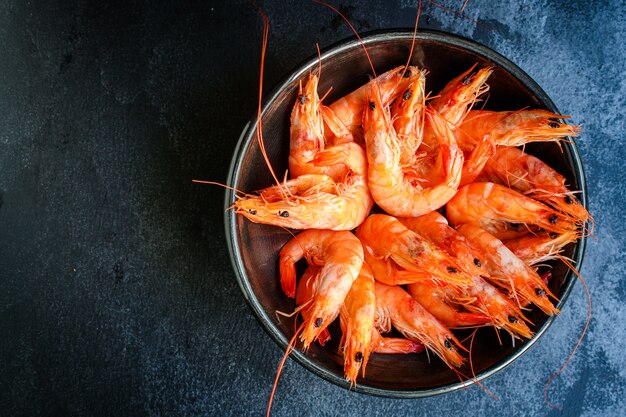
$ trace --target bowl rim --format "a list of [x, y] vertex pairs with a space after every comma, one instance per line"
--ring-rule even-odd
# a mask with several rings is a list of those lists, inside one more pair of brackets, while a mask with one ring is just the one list
[[[345, 389], [371, 395], [393, 398], [422, 398], [452, 392], [486, 379], [505, 368], [526, 352], [540, 339], [558, 316], [548, 316], [532, 338], [524, 342], [520, 349], [470, 379], [428, 389], [418, 390], [398, 390], [375, 387], [359, 383], [353, 386], [343, 378], [317, 365], [304, 353], [294, 348], [290, 356], [298, 363], [316, 375]], [[522, 69], [505, 57], [492, 49], [473, 40], [451, 33], [428, 29], [419, 29], [415, 35], [416, 41], [435, 41], [466, 50], [483, 57], [501, 67], [519, 81], [536, 97], [540, 104], [550, 111], [560, 114], [555, 104], [539, 85]], [[289, 343], [288, 338], [274, 326], [267, 313], [262, 308], [250, 285], [241, 261], [241, 254], [238, 248], [235, 212], [230, 209], [236, 199], [233, 189], [226, 189], [224, 202], [225, 214], [225, 230], [228, 250], [237, 281], [248, 304], [262, 327], [284, 352]], [[245, 125], [236, 145], [230, 165], [226, 184], [232, 187], [238, 182], [242, 156], [241, 151], [248, 146], [253, 139], [257, 118], [256, 113]], [[274, 102], [280, 93], [302, 75], [318, 65], [318, 55], [309, 58], [289, 72], [263, 100], [261, 117], [265, 116], [270, 103]], [[579, 151], [575, 142], [571, 140], [562, 144], [565, 156], [580, 187], [579, 199], [584, 207], [588, 207], [586, 178]], [[370, 31], [360, 36], [364, 45], [382, 41], [397, 40], [411, 40], [414, 34], [413, 29], [401, 28]], [[360, 41], [353, 36], [330, 45], [322, 50], [319, 59], [324, 60], [355, 47], [360, 47]], [[563, 282], [562, 295], [556, 307], [562, 310], [577, 280], [574, 273], [568, 269]], [[586, 238], [584, 235], [578, 242], [572, 257], [577, 271], [581, 269], [586, 247]]]

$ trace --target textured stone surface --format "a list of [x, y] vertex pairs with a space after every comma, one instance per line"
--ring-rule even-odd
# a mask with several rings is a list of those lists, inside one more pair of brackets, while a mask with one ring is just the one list
[[[236, 284], [224, 242], [222, 189], [209, 186], [191, 186], [192, 177], [223, 181], [241, 128], [255, 111], [262, 23], [248, 2], [58, 2], [5, 1], [0, 4], [0, 342], [0, 407], [2, 415], [104, 415], [258, 415], [264, 412], [281, 352], [257, 324]], [[460, 34], [490, 46], [524, 69], [544, 88], [562, 112], [585, 126], [579, 144], [588, 179], [590, 208], [596, 219], [596, 239], [590, 239], [582, 272], [593, 296], [594, 308], [588, 336], [564, 373], [550, 386], [550, 398], [563, 409], [553, 410], [543, 402], [544, 381], [565, 361], [585, 322], [587, 303], [581, 284], [577, 284], [565, 309], [544, 337], [514, 364], [485, 382], [500, 398], [496, 401], [477, 387], [425, 400], [395, 400], [370, 397], [334, 387], [292, 362], [285, 366], [274, 405], [274, 416], [386, 415], [499, 415], [600, 416], [625, 414], [626, 370], [624, 224], [626, 155], [624, 138], [626, 5], [622, 2], [470, 0], [464, 10], [469, 20], [425, 1], [421, 26]], [[317, 41], [323, 48], [351, 34], [330, 11], [308, 1], [260, 3], [271, 19], [265, 86], [272, 87], [299, 62], [314, 54]], [[413, 26], [415, 1], [336, 2], [360, 31]], [[442, 3], [457, 11], [464, 1]]]

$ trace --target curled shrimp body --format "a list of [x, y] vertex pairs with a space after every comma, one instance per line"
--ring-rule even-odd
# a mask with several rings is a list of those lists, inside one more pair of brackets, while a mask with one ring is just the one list
[[577, 224], [571, 217], [563, 214], [537, 201], [518, 192], [501, 185], [493, 183], [473, 183], [461, 187], [456, 195], [448, 203], [446, 207], [447, 218], [453, 226], [457, 226], [464, 223], [477, 225], [500, 239], [516, 238], [527, 233], [530, 226], [537, 226], [550, 232], [561, 234], [577, 230]]
[[378, 86], [381, 96], [381, 100], [385, 105], [389, 104], [393, 97], [406, 90], [409, 84], [411, 76], [421, 71], [415, 67], [410, 67], [406, 68], [402, 66], [393, 69], [382, 74], [356, 90], [344, 96], [331, 104], [329, 107], [337, 118], [347, 128], [349, 132], [358, 137], [362, 137], [361, 125], [362, 121], [363, 109], [367, 104], [371, 86], [375, 84]]
[[286, 294], [290, 296], [295, 293], [295, 263], [302, 259], [306, 259], [309, 264], [321, 267], [318, 278], [314, 282], [312, 289], [313, 295], [309, 304], [302, 309], [303, 316], [305, 320], [301, 337], [305, 350], [320, 335], [337, 316], [352, 284], [358, 276], [363, 263], [363, 248], [358, 238], [348, 231], [337, 231], [309, 229], [297, 235], [285, 244], [279, 255], [279, 265], [281, 285]]
[[568, 232], [560, 235], [555, 235], [545, 234], [536, 236], [532, 235], [524, 236], [519, 238], [504, 241], [505, 244], [516, 256], [529, 265], [537, 265], [550, 260], [559, 258], [565, 246], [578, 240], [578, 234], [574, 232]]
[[[418, 230], [427, 238], [431, 240], [452, 255], [458, 263], [460, 267], [472, 275], [472, 284], [464, 287], [440, 286], [437, 290], [442, 298], [463, 306], [474, 314], [473, 319], [478, 322], [482, 316], [487, 318], [486, 323], [492, 323], [495, 327], [503, 329], [516, 337], [530, 338], [533, 334], [526, 324], [527, 320], [519, 308], [482, 277], [488, 276], [487, 261], [478, 248], [472, 245], [468, 239], [449, 226], [445, 217], [435, 211], [426, 215], [415, 218], [404, 218], [398, 219], [411, 230]], [[417, 285], [409, 285], [409, 292], [415, 297], [419, 295]], [[429, 297], [428, 292], [422, 297]], [[421, 299], [416, 297], [424, 306]]]
[[463, 167], [460, 185], [461, 186], [474, 182], [480, 175], [486, 165], [496, 153], [496, 147], [490, 135], [485, 135], [483, 138], [472, 151], [467, 154], [465, 160]]
[[365, 218], [374, 204], [369, 192], [366, 179], [367, 164], [363, 148], [353, 143], [348, 143], [329, 148], [315, 156], [316, 163], [333, 165], [341, 162], [350, 168], [350, 173], [338, 183], [326, 175], [314, 174], [303, 175], [260, 191], [258, 196], [247, 195], [235, 202], [234, 207], [235, 211], [254, 222], [296, 229], [307, 229], [311, 228], [341, 230], [351, 230], [360, 224]]
[[542, 141], [559, 141], [568, 136], [575, 136], [579, 134], [579, 127], [562, 123], [556, 120], [566, 117], [544, 110], [495, 111], [481, 110], [471, 110], [455, 132], [460, 146], [465, 150], [471, 150], [483, 138], [485, 134], [489, 134], [496, 144], [502, 146], [520, 146], [531, 142]]
[[355, 384], [360, 368], [364, 377], [372, 346], [372, 332], [374, 328], [375, 313], [376, 307], [375, 300], [374, 279], [368, 266], [364, 262], [359, 275], [352, 285], [345, 299], [340, 311], [340, 323], [343, 335], [341, 344], [343, 349], [344, 361], [344, 376], [351, 384]]
[[500, 147], [495, 154], [487, 163], [481, 175], [481, 179], [502, 184], [542, 202], [546, 203], [558, 210], [571, 216], [582, 225], [592, 218], [589, 213], [566, 186], [566, 179], [541, 160], [514, 147]]
[[383, 331], [389, 331], [392, 324], [404, 337], [409, 339], [419, 341], [427, 348], [431, 350], [445, 362], [449, 367], [459, 367], [464, 363], [463, 359], [454, 346], [462, 347], [460, 343], [449, 330], [404, 290], [398, 286], [389, 286], [376, 281], [375, 285], [376, 303], [376, 314], [377, 326]]
[[549, 298], [557, 299], [549, 290], [546, 284], [535, 271], [516, 256], [496, 237], [476, 226], [468, 224], [464, 224], [457, 229], [459, 233], [466, 237], [485, 257], [487, 261], [488, 279], [500, 287], [505, 289], [518, 306], [522, 306], [529, 302], [534, 304], [548, 315], [558, 314], [559, 310], [553, 305]]
[[463, 155], [454, 140], [453, 136], [444, 119], [436, 113], [429, 113], [427, 118], [434, 130], [439, 141], [440, 152], [434, 169], [443, 172], [443, 177], [433, 185], [425, 188], [405, 175], [401, 160], [402, 153], [399, 140], [392, 125], [387, 108], [382, 104], [376, 83], [371, 88], [370, 104], [365, 107], [363, 121], [368, 163], [368, 184], [375, 202], [388, 213], [395, 216], [418, 216], [440, 208], [456, 193], [460, 182], [463, 163]]
[[[374, 214], [369, 216], [357, 230], [356, 234], [362, 243], [367, 257], [393, 261], [397, 266], [411, 273], [416, 273], [417, 278], [412, 281], [427, 279], [434, 282], [442, 281], [455, 285], [466, 285], [471, 283], [471, 277], [462, 271], [454, 260], [440, 248], [418, 234], [408, 229], [394, 217], [382, 214]], [[385, 282], [386, 277], [377, 275], [377, 271], [384, 272], [384, 269], [375, 269], [370, 262], [374, 276], [377, 281]]]

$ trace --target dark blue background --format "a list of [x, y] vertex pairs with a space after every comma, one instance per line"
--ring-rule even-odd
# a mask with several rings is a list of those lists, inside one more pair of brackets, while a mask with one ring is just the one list
[[[3, 1], [0, 11], [0, 414], [59, 416], [259, 415], [264, 412], [281, 352], [257, 324], [237, 287], [224, 242], [222, 188], [191, 185], [192, 177], [224, 182], [235, 143], [243, 126], [255, 112], [262, 26], [255, 10], [248, 2], [188, 1], [82, 1]], [[563, 411], [551, 410], [543, 401], [543, 384], [564, 362], [583, 328], [588, 304], [581, 285], [577, 284], [566, 307], [545, 336], [513, 365], [484, 382], [500, 398], [496, 401], [477, 387], [424, 400], [394, 400], [370, 397], [334, 387], [290, 361], [285, 367], [275, 400], [274, 416], [367, 415], [510, 415], [591, 416], [624, 415], [626, 379], [624, 227], [626, 154], [624, 137], [626, 6], [625, 2], [470, 0], [464, 12], [480, 24], [425, 2], [420, 26], [457, 33], [493, 47], [529, 73], [584, 132], [577, 140], [586, 169], [591, 213], [596, 217], [596, 239], [590, 239], [582, 273], [593, 295], [594, 309], [588, 335], [567, 369], [550, 387], [551, 398]], [[315, 42], [324, 47], [351, 35], [348, 29], [331, 11], [307, 1], [261, 2], [271, 21], [265, 83], [267, 92], [298, 63], [316, 53]], [[360, 31], [413, 26], [415, 1], [335, 1]], [[458, 11], [463, 0], [442, 3]]]

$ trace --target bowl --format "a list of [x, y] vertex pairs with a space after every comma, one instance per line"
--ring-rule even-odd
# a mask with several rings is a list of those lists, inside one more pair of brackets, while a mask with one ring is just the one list
[[[490, 92], [485, 108], [495, 110], [514, 110], [524, 108], [542, 108], [558, 113], [556, 106], [538, 84], [519, 68], [501, 55], [478, 43], [447, 33], [422, 30], [417, 33], [411, 64], [428, 69], [427, 91], [437, 92], [451, 79], [476, 63], [480, 66], [493, 65], [495, 69], [489, 80]], [[281, 228], [253, 223], [227, 209], [225, 216], [226, 237], [236, 278], [246, 299], [262, 326], [284, 351], [295, 330], [294, 319], [277, 315], [275, 311], [290, 312], [297, 306], [281, 291], [278, 275], [278, 251], [292, 235]], [[403, 398], [425, 397], [453, 391], [471, 384], [476, 380], [461, 382], [456, 374], [435, 356], [423, 353], [408, 355], [371, 355], [365, 378], [359, 378], [353, 390], [374, 395]], [[318, 59], [316, 55], [294, 70], [269, 96], [262, 107], [263, 132], [267, 154], [278, 176], [287, 169], [290, 114], [297, 97], [299, 81], [306, 82], [309, 73], [318, 67]], [[321, 54], [322, 74], [318, 91], [324, 94], [332, 85], [332, 90], [324, 102], [330, 103], [369, 81], [371, 70], [360, 43], [353, 38], [330, 47]], [[473, 344], [472, 359], [477, 381], [481, 380], [501, 370], [529, 349], [546, 331], [555, 318], [547, 316], [535, 308], [527, 316], [534, 324], [535, 337], [513, 344], [507, 336], [501, 342], [493, 329], [485, 328], [478, 331]], [[256, 141], [256, 117], [245, 126], [237, 146], [230, 167], [228, 184], [236, 189], [251, 193], [274, 183]], [[406, 63], [413, 38], [412, 29], [369, 33], [362, 38], [378, 74]], [[352, 388], [343, 376], [343, 359], [338, 351], [339, 331], [336, 323], [331, 327], [332, 341], [322, 348], [315, 342], [305, 354], [300, 346], [290, 355], [304, 367], [323, 378], [344, 388]], [[526, 151], [541, 158], [566, 177], [571, 189], [581, 190], [580, 199], [586, 208], [586, 186], [579, 152], [573, 142], [564, 142], [561, 150], [556, 143], [543, 143], [528, 145]], [[562, 308], [576, 280], [574, 274], [562, 264], [554, 263], [549, 288], [560, 300], [556, 307]], [[585, 238], [567, 247], [565, 253], [580, 268], [584, 253]], [[236, 197], [232, 191], [226, 191], [225, 208], [231, 207]], [[467, 364], [460, 372], [472, 375]]]

